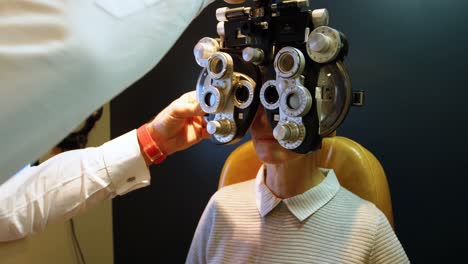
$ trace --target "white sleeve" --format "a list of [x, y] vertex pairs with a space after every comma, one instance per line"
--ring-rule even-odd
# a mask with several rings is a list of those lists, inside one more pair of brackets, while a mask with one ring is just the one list
[[96, 148], [90, 148], [62, 153], [37, 166], [22, 171], [0, 186], [0, 242], [18, 239], [32, 233], [42, 231], [50, 222], [64, 221], [89, 207], [99, 203], [116, 195], [121, 195], [138, 188], [146, 186], [150, 183], [150, 173], [141, 154], [135, 130]]
[[158, 63], [193, 19], [211, 0], [114, 0], [110, 1], [90, 0], [9, 0], [0, 2], [0, 151], [0, 185], [25, 164], [35, 159], [48, 150], [70, 132], [91, 113], [143, 76]]

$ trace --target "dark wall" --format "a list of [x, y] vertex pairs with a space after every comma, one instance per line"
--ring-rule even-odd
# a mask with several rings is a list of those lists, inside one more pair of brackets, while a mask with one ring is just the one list
[[[468, 0], [394, 0], [366, 1], [350, 0], [320, 1], [313, 1], [313, 7], [327, 7], [331, 14], [331, 25], [345, 33], [350, 41], [351, 47], [347, 62], [354, 88], [367, 90], [367, 107], [352, 110], [338, 133], [359, 142], [373, 152], [382, 163], [387, 173], [392, 195], [397, 234], [413, 263], [451, 263], [468, 248], [465, 239], [468, 235], [466, 213], [468, 208], [466, 194], [467, 174], [464, 168], [468, 161], [466, 151], [468, 130], [465, 122], [468, 111], [464, 103], [468, 95], [468, 78], [466, 44], [468, 40], [467, 16]], [[205, 142], [185, 152], [175, 154], [162, 164], [151, 169], [152, 185], [114, 200], [114, 238], [116, 263], [183, 263], [199, 218], [211, 194], [216, 191], [218, 175], [225, 159], [235, 146], [217, 147]], [[204, 36], [215, 36], [215, 7], [224, 6], [223, 2], [212, 6], [196, 19], [167, 55], [152, 72], [112, 101], [112, 136], [116, 137], [148, 120], [175, 98], [194, 87], [200, 69], [193, 59], [192, 50], [197, 41]]]

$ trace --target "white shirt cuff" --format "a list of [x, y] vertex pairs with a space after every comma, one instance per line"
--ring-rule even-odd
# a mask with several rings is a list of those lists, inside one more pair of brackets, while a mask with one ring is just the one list
[[107, 173], [111, 181], [111, 186], [117, 195], [123, 195], [129, 192], [150, 185], [150, 172], [141, 153], [135, 129], [115, 139], [104, 144], [102, 147], [104, 161], [106, 165]]

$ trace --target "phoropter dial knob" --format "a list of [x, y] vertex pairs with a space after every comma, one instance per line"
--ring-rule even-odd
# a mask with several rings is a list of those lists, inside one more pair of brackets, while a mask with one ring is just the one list
[[232, 132], [235, 127], [234, 121], [226, 119], [222, 119], [220, 120], [215, 120], [208, 122], [207, 127], [207, 132], [211, 135], [215, 135], [226, 136], [232, 133]]
[[309, 57], [314, 61], [318, 63], [326, 63], [334, 60], [339, 54], [343, 46], [343, 45], [340, 33], [336, 30], [327, 26], [321, 26], [314, 29], [310, 34], [307, 40], [306, 46]]
[[316, 9], [311, 12], [311, 15], [314, 27], [327, 26], [328, 26], [329, 22], [329, 13], [327, 9]]
[[194, 48], [193, 52], [197, 63], [202, 67], [206, 67], [208, 65], [208, 61], [210, 57], [214, 54], [219, 51], [220, 47], [219, 43], [214, 39], [208, 37], [204, 37], [206, 38], [203, 38], [198, 42]]
[[295, 141], [299, 139], [300, 138], [301, 130], [298, 124], [290, 122], [286, 122], [288, 123], [279, 124], [274, 128], [273, 134], [274, 138], [279, 141]]
[[244, 61], [249, 62], [250, 62], [257, 65], [261, 63], [262, 62], [264, 58], [264, 54], [262, 50], [258, 48], [257, 48], [248, 47], [244, 49], [242, 55]]

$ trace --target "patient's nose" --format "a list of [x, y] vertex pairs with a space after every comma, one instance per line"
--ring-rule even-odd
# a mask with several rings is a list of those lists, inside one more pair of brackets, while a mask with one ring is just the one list
[[264, 106], [260, 106], [257, 112], [253, 123], [252, 124], [252, 128], [257, 129], [271, 129], [266, 113], [263, 107]]

